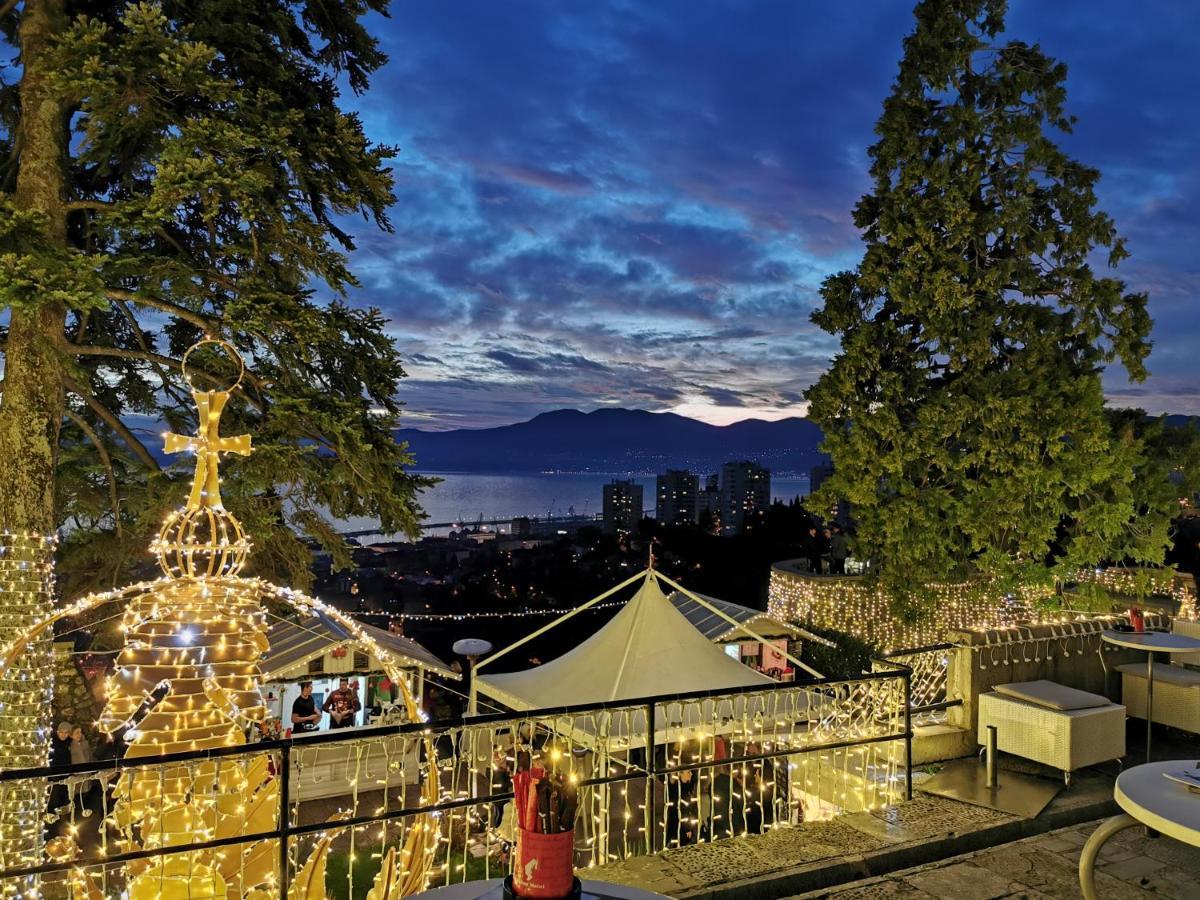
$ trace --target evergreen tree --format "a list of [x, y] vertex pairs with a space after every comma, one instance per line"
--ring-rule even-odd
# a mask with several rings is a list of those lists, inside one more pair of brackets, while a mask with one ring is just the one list
[[[137, 424], [188, 432], [194, 427], [192, 403], [178, 373], [181, 354], [201, 336], [223, 336], [247, 362], [247, 375], [221, 423], [224, 434], [253, 432], [256, 453], [228, 464], [225, 499], [256, 537], [253, 565], [303, 586], [308, 580], [309, 554], [290, 529], [305, 531], [347, 558], [326, 517], [377, 516], [384, 530], [415, 533], [422, 480], [403, 471], [411, 459], [394, 438], [402, 364], [378, 310], [352, 308], [343, 299], [355, 282], [347, 266], [347, 217], [360, 216], [386, 231], [393, 190], [387, 162], [395, 150], [369, 142], [357, 117], [338, 108], [343, 85], [360, 93], [385, 59], [364, 24], [368, 15], [386, 13], [387, 0], [166, 0], [131, 4], [74, 0], [0, 1], [1, 37], [20, 56], [0, 84], [0, 305], [7, 309], [0, 430], [0, 528], [45, 533], [70, 523], [60, 561], [70, 592], [114, 581], [128, 560], [140, 558], [165, 510], [179, 503], [190, 465], [162, 469], [156, 435], [147, 438]], [[211, 346], [188, 361], [202, 390], [230, 381], [230, 364]]]
[[1104, 408], [1100, 377], [1104, 365], [1120, 362], [1134, 381], [1144, 379], [1150, 325], [1145, 294], [1127, 292], [1122, 281], [1093, 272], [1092, 261], [1103, 257], [1114, 268], [1128, 253], [1111, 219], [1096, 208], [1097, 171], [1067, 157], [1052, 137], [1071, 130], [1073, 119], [1065, 112], [1065, 66], [1020, 40], [999, 42], [1006, 5], [1002, 0], [922, 0], [871, 149], [873, 188], [858, 203], [853, 217], [867, 247], [858, 268], [828, 277], [813, 322], [842, 341], [830, 370], [810, 389], [811, 417], [823, 427], [835, 470], [817, 496], [818, 509], [849, 499], [857, 522], [856, 552], [880, 562], [883, 577], [920, 608], [919, 582], [981, 576], [1018, 584], [1108, 559], [1162, 562], [1169, 509], [1139, 503], [1134, 474], [1146, 466], [1144, 442], [1131, 428], [1114, 428]]

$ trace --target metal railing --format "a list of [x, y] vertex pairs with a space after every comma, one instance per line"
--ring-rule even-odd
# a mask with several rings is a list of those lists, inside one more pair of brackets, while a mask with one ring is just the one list
[[956, 644], [945, 642], [915, 648], [895, 650], [880, 654], [871, 662], [875, 671], [902, 666], [911, 671], [911, 699], [909, 711], [915, 725], [935, 724], [945, 721], [947, 709], [962, 705], [961, 697], [950, 697], [949, 677], [951, 658], [957, 648]]
[[[374, 860], [425, 828], [431, 885], [506, 874], [503, 846], [512, 840], [509, 776], [522, 749], [573, 778], [579, 789], [575, 863], [582, 869], [677, 845], [758, 832], [844, 811], [884, 807], [911, 796], [913, 669], [881, 664], [879, 670], [856, 677], [642, 698], [637, 700], [493, 714], [429, 725], [416, 723], [320, 733], [227, 748], [0, 772], [0, 790], [32, 782], [59, 799], [59, 820], [45, 826], [60, 837], [55, 856], [3, 860], [0, 876], [2, 894], [84, 878], [104, 896], [116, 896], [138, 879], [220, 879], [231, 898], [258, 886], [286, 899], [291, 884], [321, 843], [331, 856], [344, 856], [348, 881], [373, 877]], [[436, 779], [436, 802], [421, 788]]]

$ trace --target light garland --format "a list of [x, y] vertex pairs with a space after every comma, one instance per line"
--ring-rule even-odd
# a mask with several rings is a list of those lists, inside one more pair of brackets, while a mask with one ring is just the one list
[[[0, 679], [0, 766], [7, 768], [41, 767], [47, 764], [50, 734], [54, 725], [50, 720], [53, 691], [53, 661], [49, 638], [33, 641], [23, 659]], [[54, 583], [53, 560], [56, 538], [30, 533], [4, 533], [0, 535], [0, 640], [9, 642], [27, 633], [31, 627], [52, 612]], [[0, 866], [13, 867], [37, 862], [41, 847], [46, 796], [44, 787], [30, 780], [0, 784]], [[3, 893], [11, 895], [19, 886], [5, 883]]]
[[770, 572], [768, 614], [783, 621], [801, 622], [851, 635], [881, 650], [923, 646], [941, 641], [949, 630], [973, 627], [1002, 627], [1029, 620], [1031, 602], [1049, 591], [1030, 588], [1019, 596], [987, 590], [986, 586], [974, 582], [926, 584], [923, 589], [931, 601], [931, 615], [919, 621], [903, 621], [893, 612], [891, 596], [879, 585], [857, 576], [823, 576], [801, 571], [792, 561], [775, 564]]
[[[384, 648], [349, 617], [303, 594], [239, 574], [251, 546], [239, 522], [220, 502], [219, 454], [250, 452], [250, 437], [221, 438], [217, 429], [230, 391], [199, 391], [192, 387], [201, 425], [196, 437], [166, 436], [167, 450], [195, 450], [197, 459], [191, 494], [184, 508], [168, 516], [151, 546], [165, 575], [157, 579], [89, 596], [48, 615], [52, 543], [33, 535], [0, 543], [0, 579], [31, 600], [0, 611], [6, 641], [0, 648], [0, 714], [10, 720], [0, 732], [18, 766], [34, 767], [46, 764], [46, 740], [41, 721], [47, 714], [52, 683], [45, 634], [54, 622], [118, 600], [128, 603], [121, 626], [126, 641], [107, 684], [107, 701], [98, 727], [127, 743], [126, 759], [243, 745], [248, 727], [266, 716], [258, 661], [268, 648], [265, 598], [277, 598], [304, 612], [322, 611], [369, 647], [401, 689], [411, 721], [419, 714], [400, 673], [407, 662]], [[112, 825], [120, 832], [119, 849], [173, 847], [273, 830], [279, 813], [279, 781], [270, 774], [267, 753], [233, 759], [124, 769], [116, 782], [113, 808], [100, 831]], [[130, 900], [259, 897], [277, 894], [280, 877], [275, 840], [210, 850], [186, 851], [131, 864], [124, 893]], [[38, 862], [43, 796], [15, 782], [0, 795], [11, 806], [0, 811], [5, 866]], [[404, 850], [405, 865], [375, 887], [412, 893], [424, 886], [432, 860], [427, 823], [410, 831]], [[311, 858], [296, 876], [305, 888], [291, 895], [306, 898], [324, 897], [324, 873]], [[80, 869], [73, 879], [77, 895], [100, 895], [89, 874]], [[67, 859], [77, 850], [72, 837], [56, 838], [55, 849]], [[438, 800], [438, 781], [427, 778], [426, 802]]]
[[[1016, 594], [991, 590], [981, 582], [929, 583], [922, 588], [931, 600], [931, 615], [918, 621], [904, 621], [893, 612], [891, 596], [879, 585], [857, 576], [823, 576], [802, 571], [792, 560], [775, 564], [770, 572], [768, 615], [787, 621], [801, 622], [846, 633], [882, 650], [924, 646], [944, 640], [948, 632], [961, 629], [976, 630], [1003, 629], [1019, 625], [1058, 624], [1075, 620], [1079, 616], [1071, 612], [1035, 611], [1035, 604], [1053, 594], [1050, 587], [1027, 586]], [[1094, 581], [1113, 591], [1130, 593], [1140, 572], [1149, 572], [1157, 578], [1161, 590], [1179, 603], [1182, 618], [1196, 618], [1196, 598], [1168, 569], [1134, 570], [1112, 568], [1080, 571], [1077, 580]]]
[[[361, 617], [377, 617], [392, 621], [416, 620], [421, 621], [470, 621], [478, 619], [503, 619], [561, 615], [570, 609], [546, 608], [528, 609], [509, 611], [476, 611], [460, 613], [400, 613], [359, 611], [350, 615]], [[625, 605], [625, 600], [602, 603], [589, 607], [587, 611], [614, 608]]]

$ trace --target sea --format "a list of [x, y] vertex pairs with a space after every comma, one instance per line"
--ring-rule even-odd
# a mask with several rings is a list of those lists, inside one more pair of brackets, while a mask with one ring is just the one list
[[[490, 474], [443, 472], [420, 472], [440, 479], [439, 483], [422, 494], [420, 502], [426, 514], [427, 534], [444, 534], [452, 528], [478, 522], [524, 516], [540, 518], [595, 515], [601, 512], [603, 485], [615, 479], [632, 479], [643, 486], [643, 501], [646, 514], [654, 515], [656, 476], [589, 472], [573, 473]], [[771, 478], [772, 498], [786, 502], [809, 493], [809, 479], [805, 476]], [[343, 530], [350, 532], [368, 532], [379, 524], [372, 519], [350, 519], [343, 522]]]

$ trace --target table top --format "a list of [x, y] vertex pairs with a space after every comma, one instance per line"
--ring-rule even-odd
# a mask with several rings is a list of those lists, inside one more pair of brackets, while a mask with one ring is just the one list
[[1174, 633], [1158, 631], [1139, 632], [1123, 632], [1104, 630], [1101, 635], [1104, 641], [1120, 646], [1138, 649], [1179, 653], [1200, 652], [1200, 639]]
[[[427, 891], [417, 895], [414, 899], [423, 898], [430, 900], [480, 900], [501, 897], [503, 878], [495, 878], [488, 880], [480, 880], [445, 886]], [[587, 900], [670, 900], [663, 895], [634, 887], [582, 879], [583, 897]]]
[[1168, 836], [1195, 846], [1200, 846], [1200, 794], [1193, 793], [1184, 785], [1164, 777], [1165, 772], [1190, 771], [1200, 765], [1198, 760], [1175, 760], [1144, 764], [1127, 769], [1118, 777], [1114, 790], [1115, 799], [1122, 810], [1148, 826]]

